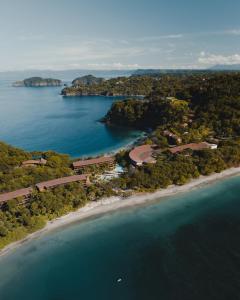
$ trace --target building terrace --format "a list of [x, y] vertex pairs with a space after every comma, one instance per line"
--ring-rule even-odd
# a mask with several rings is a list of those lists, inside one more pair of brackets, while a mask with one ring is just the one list
[[96, 158], [84, 160], [80, 160], [75, 162], [73, 162], [73, 166], [74, 170], [77, 170], [86, 167], [96, 165], [101, 165], [105, 164], [108, 165], [113, 166], [115, 162], [115, 158], [114, 157], [104, 156], [102, 157]]
[[81, 175], [76, 175], [64, 177], [47, 181], [36, 184], [36, 188], [41, 192], [48, 189], [55, 188], [55, 187], [71, 183], [76, 182], [83, 182], [85, 186], [90, 184], [89, 175], [87, 174], [83, 174]]
[[185, 150], [190, 149], [194, 151], [208, 149], [217, 149], [217, 145], [215, 144], [210, 144], [206, 142], [203, 142], [199, 143], [192, 143], [179, 146], [171, 148], [169, 148], [169, 150], [172, 154], [176, 154], [184, 151]]
[[[80, 175], [76, 175], [64, 177], [47, 181], [39, 183], [35, 185], [39, 192], [42, 192], [48, 189], [50, 189], [58, 186], [67, 184], [75, 182], [81, 182], [86, 186], [90, 184], [89, 175], [90, 174], [84, 174]], [[26, 199], [30, 197], [33, 192], [33, 188], [32, 187], [28, 187], [11, 192], [0, 194], [0, 205], [10, 200], [22, 197], [26, 200]]]
[[12, 192], [8, 192], [3, 194], [0, 194], [0, 205], [10, 200], [22, 197], [26, 199], [32, 194], [33, 190], [33, 189], [29, 187], [30, 188], [25, 188], [17, 190]]
[[48, 161], [42, 158], [41, 159], [35, 160], [29, 160], [22, 162], [21, 166], [24, 167], [30, 167], [40, 165], [46, 165], [47, 162]]
[[130, 150], [129, 156], [131, 160], [132, 163], [136, 166], [142, 166], [143, 164], [150, 163], [156, 163], [156, 161], [154, 157], [153, 158], [154, 150], [154, 146], [152, 145], [143, 145], [136, 147], [131, 151]]

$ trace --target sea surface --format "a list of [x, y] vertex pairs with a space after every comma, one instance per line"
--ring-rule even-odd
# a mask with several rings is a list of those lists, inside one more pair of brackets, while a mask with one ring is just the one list
[[0, 300], [7, 300], [110, 300], [216, 300], [231, 300], [240, 299], [240, 177], [233, 177], [190, 192], [165, 199], [146, 206], [137, 207], [110, 213], [77, 223], [46, 235], [25, 244], [7, 256], [0, 258]]
[[140, 132], [124, 128], [110, 127], [98, 122], [107, 112], [110, 108], [113, 102], [123, 98], [119, 97], [73, 97], [65, 98], [60, 95], [62, 87], [44, 87], [40, 88], [12, 87], [12, 83], [19, 78], [12, 75], [11, 79], [3, 79], [0, 73], [0, 140], [4, 141], [10, 144], [30, 151], [39, 150], [53, 150], [61, 153], [65, 153], [74, 157], [96, 155], [116, 150], [133, 142], [136, 138], [140, 136]]

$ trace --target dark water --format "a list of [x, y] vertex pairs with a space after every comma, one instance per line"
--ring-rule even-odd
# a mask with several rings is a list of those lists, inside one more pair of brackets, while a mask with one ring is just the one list
[[115, 150], [132, 142], [138, 137], [140, 133], [132, 130], [116, 128], [110, 128], [99, 122], [99, 119], [103, 117], [117, 98], [103, 97], [80, 97], [64, 98], [59, 95], [62, 87], [40, 88], [14, 88], [11, 85], [14, 80], [6, 80], [0, 79], [0, 140], [27, 150], [54, 150], [63, 153], [67, 153], [74, 157], [98, 154]]
[[[99, 217], [95, 219], [82, 222], [42, 237], [23, 246], [11, 254], [0, 259], [0, 300], [32, 299], [37, 300], [74, 300], [78, 299], [91, 300], [97, 299], [102, 300], [122, 299], [127, 300], [156, 299], [171, 300], [220, 299], [229, 300], [240, 299], [240, 177], [234, 177], [220, 182], [146, 207], [133, 208]], [[121, 282], [117, 282], [118, 278], [122, 278]]]

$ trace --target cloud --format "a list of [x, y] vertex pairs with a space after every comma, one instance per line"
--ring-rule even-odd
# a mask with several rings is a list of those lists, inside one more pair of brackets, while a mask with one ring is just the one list
[[179, 39], [183, 38], [183, 34], [171, 34], [169, 35], [150, 36], [147, 36], [134, 39], [139, 42], [156, 41], [158, 41], [164, 39]]
[[227, 65], [236, 64], [240, 64], [240, 54], [227, 55], [215, 54], [206, 54], [205, 52], [201, 52], [199, 57], [198, 60], [199, 63], [205, 65], [215, 65], [220, 64]]
[[20, 41], [41, 41], [45, 39], [45, 36], [43, 35], [21, 35], [17, 36], [17, 39]]
[[138, 64], [123, 64], [119, 62], [115, 62], [113, 63], [92, 63], [88, 64], [88, 67], [92, 69], [92, 68], [99, 69], [115, 69], [120, 70], [133, 69], [137, 69], [142, 67]]
[[229, 30], [223, 31], [224, 34], [229, 35], [240, 35], [240, 29], [231, 29], [233, 30]]

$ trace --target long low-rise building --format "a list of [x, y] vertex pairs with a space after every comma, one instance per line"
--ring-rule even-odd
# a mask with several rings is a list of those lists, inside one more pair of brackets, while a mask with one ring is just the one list
[[24, 167], [31, 167], [39, 165], [46, 165], [47, 162], [48, 161], [42, 158], [41, 159], [35, 160], [29, 160], [22, 162], [21, 166]]
[[171, 148], [169, 148], [169, 151], [173, 154], [181, 153], [181, 152], [185, 150], [190, 149], [194, 151], [208, 149], [217, 149], [218, 146], [215, 144], [210, 144], [206, 142], [203, 142], [199, 143], [192, 143], [179, 146]]
[[41, 192], [48, 189], [55, 188], [55, 187], [71, 183], [76, 182], [81, 182], [85, 185], [86, 185], [90, 184], [89, 175], [85, 174], [81, 174], [83, 175], [76, 175], [64, 177], [47, 181], [36, 184], [36, 188]]
[[104, 156], [105, 157], [93, 158], [94, 159], [81, 160], [74, 162], [73, 163], [73, 168], [76, 170], [86, 167], [96, 165], [102, 165], [104, 164], [112, 166], [115, 164], [115, 159], [114, 157], [110, 157]]
[[[59, 186], [64, 185], [75, 182], [81, 182], [86, 186], [90, 184], [89, 174], [84, 174], [80, 175], [76, 175], [64, 177], [47, 181], [36, 184], [35, 186], [38, 190], [38, 191], [42, 192], [48, 189], [50, 189]], [[32, 187], [28, 187], [11, 192], [0, 194], [0, 205], [10, 200], [22, 197], [26, 200], [30, 197], [33, 192], [33, 188]]]
[[30, 188], [25, 188], [17, 190], [12, 192], [8, 192], [3, 194], [0, 194], [0, 205], [10, 200], [18, 198], [22, 198], [27, 199], [32, 194], [33, 190], [33, 189], [29, 187]]
[[154, 157], [153, 158], [154, 151], [154, 147], [151, 145], [143, 145], [136, 147], [131, 151], [130, 150], [129, 156], [131, 160], [132, 163], [136, 166], [142, 166], [143, 164], [150, 163], [156, 163], [156, 161]]

